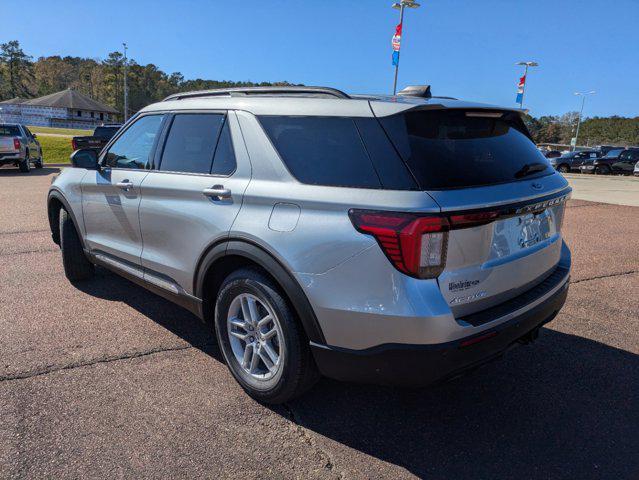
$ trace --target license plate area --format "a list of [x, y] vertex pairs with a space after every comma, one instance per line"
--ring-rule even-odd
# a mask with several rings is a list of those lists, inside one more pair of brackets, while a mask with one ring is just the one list
[[552, 208], [548, 208], [540, 212], [524, 214], [496, 221], [494, 225], [490, 259], [503, 258], [515, 254], [533, 247], [550, 238], [557, 233], [556, 223], [554, 219], [554, 213]]

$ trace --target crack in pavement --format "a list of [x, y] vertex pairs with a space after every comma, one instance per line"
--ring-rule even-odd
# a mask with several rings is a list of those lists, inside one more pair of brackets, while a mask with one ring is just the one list
[[46, 253], [55, 252], [59, 250], [60, 249], [53, 248], [49, 249], [42, 249], [28, 250], [20, 251], [5, 253], [0, 253], [0, 257], [5, 256], [20, 255], [36, 253]]
[[619, 276], [629, 275], [637, 273], [639, 273], [639, 270], [630, 270], [630, 271], [608, 274], [601, 275], [588, 278], [571, 281], [571, 284], [575, 284], [583, 282], [595, 280], [600, 279], [609, 278]]
[[285, 410], [289, 419], [294, 426], [294, 430], [296, 431], [300, 438], [304, 442], [318, 453], [320, 458], [324, 463], [323, 467], [336, 475], [338, 479], [343, 479], [344, 475], [336, 470], [336, 465], [329, 453], [317, 445], [312, 436], [307, 433], [305, 428], [297, 422], [295, 415], [289, 404], [285, 402], [281, 405]]
[[206, 343], [204, 344], [193, 344], [170, 347], [161, 347], [144, 351], [132, 352], [119, 355], [113, 355], [82, 361], [75, 362], [70, 364], [39, 369], [8, 375], [0, 376], [0, 382], [27, 379], [67, 370], [100, 364], [143, 357], [165, 352], [180, 351], [194, 348], [201, 349], [212, 347], [213, 343]]
[[51, 230], [47, 229], [38, 229], [34, 230], [14, 231], [0, 231], [0, 235], [14, 235], [28, 233], [41, 233], [48, 232]]

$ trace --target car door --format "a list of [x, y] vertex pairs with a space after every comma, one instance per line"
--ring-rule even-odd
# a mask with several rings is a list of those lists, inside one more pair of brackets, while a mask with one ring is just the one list
[[23, 131], [24, 129], [26, 139], [27, 139], [30, 156], [33, 160], [41, 158], [41, 151], [40, 147], [39, 142], [36, 141], [35, 137], [31, 131], [25, 126], [23, 126]]
[[634, 170], [635, 165], [639, 160], [639, 150], [631, 150], [630, 154], [626, 160], [622, 165], [622, 173], [628, 175], [632, 175]]
[[631, 159], [633, 158], [633, 152], [630, 150], [626, 150], [621, 153], [617, 159], [617, 161], [611, 164], [611, 168], [612, 172], [617, 173], [626, 173], [626, 168], [630, 172], [632, 171], [630, 166], [630, 162], [634, 164]]
[[201, 256], [209, 246], [226, 237], [241, 207], [242, 197], [250, 179], [250, 165], [235, 112], [216, 111], [175, 113], [168, 122], [161, 143], [164, 147], [156, 153], [155, 163], [157, 167], [142, 181], [142, 200], [140, 206], [140, 222], [143, 242], [142, 261], [146, 280], [176, 293], [184, 291], [192, 294], [194, 272]]
[[139, 268], [142, 248], [142, 241], [138, 213], [140, 201], [140, 185], [149, 172], [149, 166], [162, 127], [164, 116], [159, 114], [141, 116], [127, 127], [100, 156], [101, 170], [89, 171], [82, 181], [82, 207], [88, 247], [98, 258], [119, 268]]

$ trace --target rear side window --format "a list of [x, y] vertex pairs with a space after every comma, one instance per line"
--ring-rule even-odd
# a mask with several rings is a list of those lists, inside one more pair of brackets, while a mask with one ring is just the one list
[[547, 159], [543, 156], [524, 132], [525, 128], [519, 118], [510, 113], [498, 117], [482, 112], [474, 112], [459, 110], [423, 110], [407, 112], [379, 119], [381, 123], [422, 189], [427, 190], [440, 190], [496, 184], [547, 175], [553, 171]]
[[221, 114], [178, 114], [173, 119], [164, 148], [160, 165], [160, 171], [170, 171], [208, 174], [211, 170], [215, 149], [225, 116]]
[[215, 153], [211, 174], [218, 175], [230, 175], [235, 171], [236, 165], [236, 161], [231, 136], [228, 118], [227, 118], [224, 123], [223, 129], [220, 135]]
[[7, 136], [12, 137], [17, 136], [21, 136], [20, 129], [16, 126], [6, 125], [2, 125], [4, 126], [0, 126], [0, 136], [4, 136], [3, 137]]
[[302, 183], [318, 185], [371, 188], [380, 188], [381, 184], [365, 149], [355, 124], [352, 118], [336, 117], [261, 116], [260, 121], [264, 128], [292, 175]]

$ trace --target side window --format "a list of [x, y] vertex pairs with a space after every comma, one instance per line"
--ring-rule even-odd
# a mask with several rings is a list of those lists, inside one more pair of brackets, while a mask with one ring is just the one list
[[230, 175], [235, 171], [236, 165], [236, 160], [231, 135], [228, 119], [228, 117], [224, 123], [224, 125], [216, 149], [211, 173], [217, 175]]
[[366, 188], [380, 188], [381, 184], [365, 149], [353, 119], [341, 117], [261, 116], [260, 122], [291, 173], [299, 181], [306, 184]]
[[109, 149], [105, 158], [105, 165], [114, 168], [120, 168], [143, 169], [148, 168], [151, 153], [162, 122], [163, 115], [149, 115], [142, 117], [133, 123], [114, 143]]
[[166, 140], [159, 170], [166, 171], [197, 173], [210, 173], [215, 149], [224, 119], [224, 114], [177, 114], [174, 118]]

